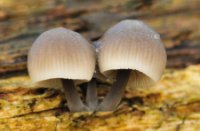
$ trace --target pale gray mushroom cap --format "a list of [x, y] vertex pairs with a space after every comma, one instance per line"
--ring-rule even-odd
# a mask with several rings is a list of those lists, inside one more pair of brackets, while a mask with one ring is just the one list
[[40, 35], [33, 44], [30, 50], [28, 57], [28, 68], [29, 74], [33, 82], [38, 86], [57, 87], [61, 86], [60, 78], [66, 79], [70, 79], [74, 80], [79, 83], [81, 82], [88, 81], [92, 78], [94, 72], [95, 66], [95, 53], [93, 48], [88, 41], [84, 39], [81, 35], [73, 31], [63, 28], [56, 28], [45, 32]]
[[128, 86], [135, 87], [145, 87], [150, 86], [159, 80], [165, 68], [166, 64], [166, 52], [164, 48], [163, 44], [160, 39], [159, 34], [142, 22], [137, 20], [125, 20], [120, 22], [111, 28], [107, 31], [99, 42], [97, 42], [98, 51], [98, 59], [100, 70], [100, 72], [109, 77], [115, 76], [116, 70], [123, 69], [130, 69], [132, 70], [128, 84]]

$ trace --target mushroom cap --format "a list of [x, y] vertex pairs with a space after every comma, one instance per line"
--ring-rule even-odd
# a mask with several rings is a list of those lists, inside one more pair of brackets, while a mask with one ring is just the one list
[[150, 86], [159, 80], [165, 68], [166, 64], [166, 52], [164, 48], [163, 43], [161, 42], [159, 34], [152, 29], [141, 21], [137, 20], [123, 20], [109, 29], [104, 35], [101, 40], [98, 41], [96, 47], [98, 47], [98, 59], [100, 71], [102, 73], [110, 78], [114, 77], [116, 73], [116, 70], [125, 69], [130, 69], [131, 71], [130, 77], [129, 79], [128, 86], [134, 87], [146, 87]]
[[95, 53], [93, 48], [86, 39], [85, 39], [79, 34], [73, 31], [63, 28], [56, 28], [47, 31], [41, 34], [36, 40], [33, 44], [29, 52], [28, 57], [28, 71], [33, 83], [34, 83], [38, 86], [42, 86], [53, 87], [57, 86], [61, 87], [61, 83], [60, 78], [67, 79], [75, 80], [76, 83], [80, 83], [88, 81], [92, 78], [95, 68]]

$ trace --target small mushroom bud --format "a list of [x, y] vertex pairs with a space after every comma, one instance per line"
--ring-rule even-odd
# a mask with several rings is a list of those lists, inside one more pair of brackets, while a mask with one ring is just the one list
[[127, 84], [132, 88], [141, 87], [148, 87], [157, 82], [160, 78], [166, 65], [166, 53], [163, 44], [160, 39], [158, 33], [142, 22], [137, 20], [124, 20], [109, 29], [103, 36], [101, 40], [97, 42], [98, 44], [98, 61], [101, 74], [102, 73], [109, 78], [115, 78], [115, 81], [109, 92], [100, 105], [99, 104], [98, 110], [104, 111], [108, 111], [113, 110], [117, 107], [123, 95], [123, 93]]
[[83, 104], [77, 91], [76, 91], [74, 83], [77, 85], [78, 84], [89, 81], [92, 77], [95, 69], [95, 55], [93, 47], [89, 43], [88, 41], [84, 39], [81, 35], [73, 31], [63, 28], [56, 28], [45, 32], [40, 35], [33, 44], [30, 50], [28, 57], [28, 70], [31, 78], [33, 82], [38, 86], [49, 87], [60, 88], [64, 91], [70, 111], [82, 111], [87, 110], [86, 106]]

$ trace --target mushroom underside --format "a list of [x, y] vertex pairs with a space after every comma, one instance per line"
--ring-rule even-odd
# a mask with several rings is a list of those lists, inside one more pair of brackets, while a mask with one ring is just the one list
[[114, 81], [109, 91], [102, 101], [103, 102], [99, 102], [98, 97], [98, 92], [96, 83], [96, 79], [92, 79], [91, 81], [86, 84], [85, 83], [83, 89], [84, 87], [86, 98], [86, 103], [83, 103], [79, 94], [76, 89], [76, 87], [73, 80], [67, 79], [61, 79], [62, 89], [64, 93], [65, 97], [67, 101], [68, 107], [71, 112], [92, 111], [111, 111], [115, 110], [118, 106], [123, 96], [126, 87], [130, 88], [143, 87], [151, 85], [153, 83], [152, 79], [143, 73], [136, 70], [125, 69], [121, 69], [116, 71], [115, 70], [114, 76], [116, 76]]
[[[111, 111], [115, 110], [118, 106], [123, 96], [125, 89], [125, 88], [129, 88], [129, 90], [133, 90], [136, 88], [144, 88], [152, 86], [155, 83], [153, 79], [147, 75], [137, 70], [125, 69], [122, 69], [118, 70], [113, 70], [106, 72], [108, 74], [115, 76], [114, 81], [108, 93], [100, 104], [94, 103], [98, 106], [96, 108], [92, 108], [96, 111]], [[87, 95], [92, 95], [94, 96], [89, 98], [92, 98], [87, 100], [87, 101], [91, 100], [95, 100], [97, 103], [97, 91], [96, 86], [95, 88], [93, 83], [93, 88], [91, 88], [91, 85], [87, 90], [91, 93], [87, 93]], [[95, 91], [94, 92], [90, 91], [91, 89]], [[93, 82], [94, 84], [94, 81]]]

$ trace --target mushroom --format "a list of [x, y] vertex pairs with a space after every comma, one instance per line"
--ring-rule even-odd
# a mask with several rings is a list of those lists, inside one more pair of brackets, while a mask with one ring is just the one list
[[84, 39], [81, 35], [73, 31], [63, 28], [56, 28], [45, 32], [40, 35], [33, 44], [28, 55], [28, 70], [33, 83], [38, 86], [43, 87], [55, 88], [60, 89], [64, 91], [70, 111], [74, 112], [81, 111], [85, 111], [89, 109], [84, 105], [77, 91], [76, 90], [75, 86], [88, 81], [92, 78], [95, 68], [95, 52], [93, 48], [88, 41]]
[[127, 85], [131, 88], [135, 88], [139, 87], [139, 88], [152, 86], [154, 84], [159, 80], [165, 68], [166, 64], [166, 53], [163, 45], [160, 39], [159, 34], [152, 29], [141, 21], [137, 20], [123, 20], [109, 29], [98, 42], [96, 42], [98, 49], [98, 60], [100, 72], [108, 78], [114, 80], [114, 82], [109, 92], [105, 97], [96, 110], [103, 111], [110, 111], [116, 109], [122, 98], [124, 90]]

